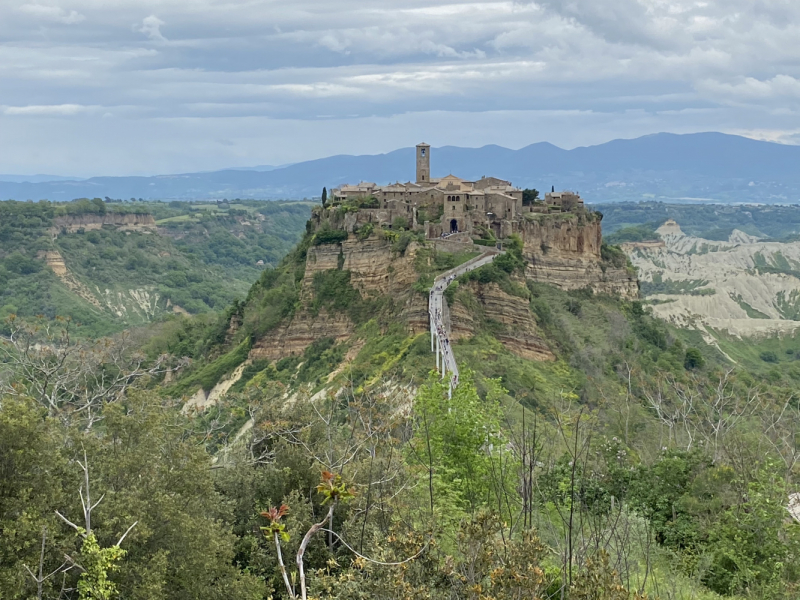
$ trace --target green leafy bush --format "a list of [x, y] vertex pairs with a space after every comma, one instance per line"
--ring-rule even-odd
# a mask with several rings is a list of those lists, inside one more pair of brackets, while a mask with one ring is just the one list
[[338, 244], [347, 240], [348, 234], [346, 231], [334, 229], [322, 228], [313, 236], [313, 245]]

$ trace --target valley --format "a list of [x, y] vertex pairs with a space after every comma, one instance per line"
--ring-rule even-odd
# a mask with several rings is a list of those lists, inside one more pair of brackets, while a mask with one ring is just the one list
[[191, 314], [223, 310], [236, 298], [245, 296], [251, 283], [266, 266], [276, 264], [301, 235], [309, 204], [258, 202], [233, 204], [159, 203], [113, 204], [97, 199], [60, 204], [0, 202], [0, 318], [13, 314], [23, 317], [70, 317], [86, 335], [100, 336], [149, 323], [168, 314]]
[[[41, 516], [19, 534], [31, 543], [0, 565], [0, 589], [25, 590], [26, 582], [4, 583], [38, 553], [38, 526], [69, 500], [74, 460], [92, 462], [92, 486], [108, 493], [93, 523], [106, 541], [120, 522], [137, 522], [113, 585], [138, 594], [143, 572], [163, 597], [215, 598], [221, 584], [237, 598], [295, 597], [276, 560], [276, 548], [307, 568], [304, 580], [317, 597], [340, 600], [361, 596], [435, 600], [468, 598], [476, 585], [502, 600], [526, 597], [589, 600], [601, 590], [609, 598], [790, 599], [797, 579], [792, 558], [800, 548], [798, 527], [784, 508], [796, 487], [794, 438], [800, 418], [792, 399], [800, 374], [800, 346], [791, 317], [793, 274], [800, 252], [792, 241], [768, 241], [734, 227], [722, 241], [685, 233], [676, 222], [629, 222], [604, 236], [605, 215], [584, 206], [537, 205], [497, 227], [482, 227], [478, 210], [468, 232], [437, 233], [448, 221], [426, 206], [424, 224], [376, 206], [378, 199], [357, 197], [322, 204], [154, 205], [127, 217], [92, 212], [18, 221], [10, 233], [26, 243], [2, 259], [11, 280], [25, 282], [24, 274], [51, 277], [67, 299], [133, 333], [102, 339], [64, 337], [64, 323], [22, 314], [7, 321], [0, 372], [0, 454], [12, 447], [29, 462], [7, 478], [13, 499]], [[59, 493], [28, 498], [25, 473], [47, 462], [47, 486]], [[88, 553], [58, 521], [51, 521], [47, 545]], [[443, 362], [431, 351], [431, 288], [450, 272], [433, 305]], [[53, 444], [64, 431], [83, 444], [83, 456], [70, 444]], [[321, 518], [341, 546], [313, 533]], [[732, 305], [700, 303], [725, 293]], [[0, 510], [0, 538], [12, 529]], [[193, 296], [205, 284], [220, 296]], [[377, 563], [354, 563], [352, 551]], [[483, 566], [470, 576], [475, 552]], [[298, 550], [305, 532], [309, 553]], [[735, 317], [721, 321], [726, 305]], [[736, 564], [751, 565], [745, 577]]]

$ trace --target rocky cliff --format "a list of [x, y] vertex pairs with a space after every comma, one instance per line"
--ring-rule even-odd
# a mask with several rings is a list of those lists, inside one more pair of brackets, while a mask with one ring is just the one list
[[451, 339], [455, 341], [470, 338], [477, 334], [488, 318], [492, 322], [495, 330], [494, 335], [507, 349], [521, 357], [532, 360], [553, 360], [555, 357], [538, 333], [536, 323], [527, 299], [505, 293], [498, 285], [493, 283], [485, 284], [471, 282], [460, 289], [454, 303], [449, 308], [449, 319], [451, 331]]
[[[394, 317], [408, 327], [409, 333], [417, 334], [428, 330], [427, 296], [414, 288], [420, 276], [415, 260], [423, 245], [413, 240], [402, 252], [398, 250], [397, 232], [384, 232], [363, 215], [364, 211], [352, 212], [316, 209], [308, 226], [309, 233], [326, 236], [333, 242], [310, 246], [306, 254], [305, 269], [299, 295], [300, 305], [293, 315], [265, 337], [256, 341], [251, 351], [250, 358], [274, 360], [287, 356], [301, 354], [315, 340], [328, 337], [340, 342], [354, 335], [357, 326], [344, 311], [332, 313], [324, 308], [313, 310], [315, 276], [324, 271], [348, 271], [350, 284], [364, 298], [392, 298]], [[523, 240], [523, 256], [527, 263], [525, 278], [568, 290], [590, 288], [595, 292], [631, 299], [638, 297], [638, 282], [634, 271], [626, 268], [625, 255], [606, 256], [602, 244], [601, 217], [595, 213], [533, 215], [516, 224], [515, 231]], [[511, 295], [495, 283], [478, 283], [474, 281], [462, 288], [450, 314], [453, 340], [472, 337], [491, 321], [492, 334], [512, 352], [531, 360], [548, 360], [554, 357], [537, 332], [537, 326], [527, 298]], [[480, 250], [468, 240], [456, 242], [428, 240], [425, 245], [439, 252], [461, 253], [471, 249]], [[520, 276], [519, 287], [524, 290], [524, 281]]]
[[411, 242], [403, 253], [393, 250], [392, 241], [375, 235], [363, 241], [351, 236], [340, 244], [326, 244], [309, 247], [300, 296], [302, 306], [289, 320], [265, 337], [256, 341], [250, 353], [250, 358], [273, 360], [302, 353], [313, 341], [323, 338], [332, 338], [339, 342], [347, 340], [355, 331], [356, 325], [346, 313], [332, 313], [323, 308], [316, 312], [309, 307], [314, 298], [313, 282], [316, 274], [324, 271], [339, 270], [350, 272], [350, 282], [363, 298], [375, 298], [387, 295], [394, 300], [399, 319], [408, 324], [410, 332], [417, 333], [428, 330], [426, 296], [414, 292], [412, 288], [418, 277], [413, 264], [420, 245]]
[[154, 218], [151, 214], [115, 213], [108, 213], [104, 215], [95, 214], [75, 215], [56, 217], [53, 222], [52, 234], [57, 235], [62, 232], [74, 233], [81, 229], [86, 231], [99, 229], [105, 226], [113, 226], [125, 230], [150, 230], [155, 229], [156, 225]]
[[635, 273], [627, 269], [624, 264], [616, 264], [602, 258], [602, 231], [600, 218], [575, 214], [546, 215], [521, 222], [516, 230], [524, 242], [523, 255], [527, 262], [526, 275], [531, 280], [552, 285], [567, 290], [590, 288], [596, 293], [615, 295], [628, 299], [638, 298], [638, 285]]
[[[363, 241], [352, 235], [340, 244], [326, 244], [312, 247], [308, 250], [300, 297], [302, 307], [289, 319], [254, 344], [250, 354], [251, 359], [277, 360], [284, 357], [301, 355], [316, 339], [332, 338], [338, 342], [346, 341], [356, 332], [356, 324], [343, 312], [332, 313], [323, 308], [317, 312], [311, 309], [314, 298], [314, 279], [317, 273], [335, 270], [349, 271], [351, 284], [363, 298], [389, 297], [393, 300], [394, 319], [405, 324], [411, 335], [428, 332], [427, 295], [413, 289], [419, 277], [415, 264], [422, 246], [413, 241], [403, 253], [396, 251], [392, 242], [376, 234]], [[496, 284], [471, 282], [461, 289], [451, 309], [450, 320], [453, 340], [466, 339], [475, 335], [491, 321], [495, 337], [516, 355], [532, 360], [550, 360], [554, 356], [537, 332], [537, 326], [527, 298], [509, 295]], [[524, 290], [524, 279], [516, 283]]]

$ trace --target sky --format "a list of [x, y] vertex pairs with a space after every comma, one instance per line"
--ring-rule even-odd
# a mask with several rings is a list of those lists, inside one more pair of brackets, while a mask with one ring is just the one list
[[800, 0], [541, 0], [537, 2], [409, 0], [0, 0], [0, 173], [43, 173], [80, 176], [176, 173], [241, 166], [277, 165], [337, 154], [375, 154], [424, 141], [433, 145], [481, 146], [489, 143], [514, 148], [545, 140], [567, 149], [664, 131], [675, 132], [719, 131], [791, 144], [800, 143]]

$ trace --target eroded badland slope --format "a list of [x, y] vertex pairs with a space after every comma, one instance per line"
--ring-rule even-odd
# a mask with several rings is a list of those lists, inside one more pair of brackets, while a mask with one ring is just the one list
[[764, 241], [735, 229], [726, 241], [713, 241], [684, 234], [677, 222], [669, 220], [656, 230], [660, 241], [623, 244], [623, 248], [638, 271], [643, 291], [651, 301], [656, 315], [680, 327], [725, 330], [737, 336], [764, 336], [794, 332], [800, 324], [800, 242]]

